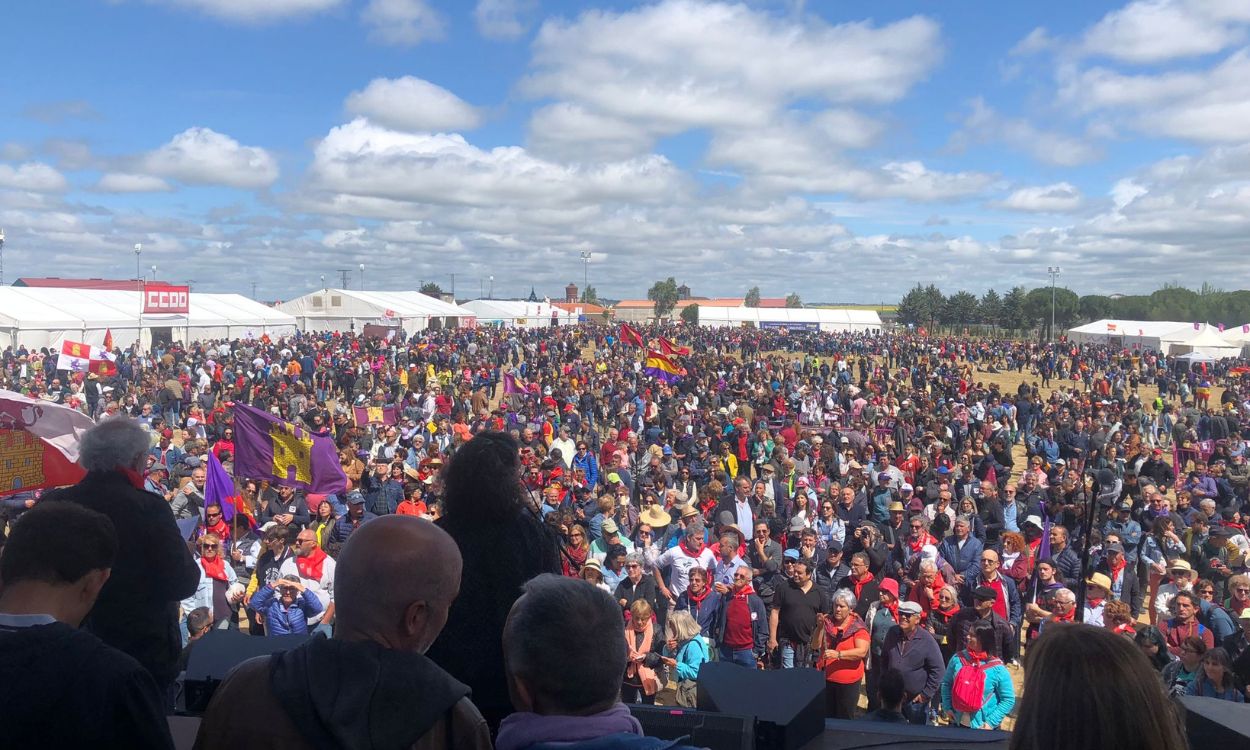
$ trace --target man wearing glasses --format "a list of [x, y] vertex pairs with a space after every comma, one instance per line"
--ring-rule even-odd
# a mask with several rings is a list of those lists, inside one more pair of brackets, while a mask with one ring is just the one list
[[733, 584], [720, 609], [715, 627], [716, 639], [720, 642], [721, 660], [750, 668], [763, 668], [768, 642], [768, 614], [762, 599], [756, 594], [752, 586], [752, 570], [744, 564], [733, 571]]
[[318, 626], [318, 631], [328, 635], [334, 620], [334, 592], [335, 560], [327, 555], [317, 544], [315, 532], [311, 529], [300, 529], [292, 546], [294, 555], [283, 562], [279, 569], [280, 577], [299, 581], [306, 588], [306, 594], [316, 595], [322, 605], [322, 612], [307, 619], [309, 627]]
[[922, 725], [927, 722], [929, 703], [938, 691], [945, 670], [939, 645], [931, 633], [919, 626], [924, 612], [917, 602], [905, 601], [898, 605], [899, 624], [891, 628], [885, 638], [883, 649], [883, 670], [896, 669], [902, 674], [904, 685], [904, 702], [901, 710], [910, 723]]

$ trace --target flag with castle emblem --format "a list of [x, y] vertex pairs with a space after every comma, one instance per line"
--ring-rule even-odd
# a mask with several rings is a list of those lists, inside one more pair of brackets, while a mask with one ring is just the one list
[[89, 372], [104, 376], [110, 376], [116, 374], [115, 356], [110, 352], [96, 346], [74, 341], [64, 340], [57, 361], [57, 369], [75, 372]]
[[235, 476], [301, 488], [311, 493], [327, 494], [345, 492], [347, 485], [347, 478], [342, 469], [334, 443], [330, 438], [317, 436], [304, 429], [256, 408], [237, 403], [233, 406], [235, 434]]
[[77, 463], [79, 443], [82, 437], [94, 424], [91, 419], [77, 410], [7, 390], [0, 390], [0, 495], [75, 484], [85, 476], [85, 470]]

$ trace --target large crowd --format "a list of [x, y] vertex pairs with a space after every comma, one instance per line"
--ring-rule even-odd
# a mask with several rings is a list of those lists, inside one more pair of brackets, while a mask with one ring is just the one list
[[[1149, 351], [988, 339], [643, 326], [644, 339], [668, 338], [692, 353], [671, 355], [684, 374], [660, 379], [643, 369], [644, 349], [624, 343], [614, 328], [579, 326], [524, 330], [491, 328], [429, 331], [404, 341], [328, 333], [273, 340], [160, 344], [150, 351], [119, 350], [114, 378], [55, 371], [55, 353], [19, 348], [3, 352], [0, 386], [81, 410], [118, 431], [82, 485], [0, 498], [7, 523], [55, 498], [74, 499], [106, 513], [109, 493], [140, 494], [146, 512], [117, 524], [120, 552], [143, 545], [147, 567], [115, 571], [89, 621], [94, 633], [137, 659], [170, 694], [194, 644], [212, 629], [243, 629], [256, 636], [337, 632], [345, 583], [335, 570], [369, 522], [385, 515], [426, 517], [448, 533], [464, 562], [458, 597], [448, 603], [443, 635], [424, 644], [432, 661], [466, 685], [492, 733], [517, 706], [503, 671], [505, 620], [527, 581], [543, 573], [586, 580], [613, 602], [625, 638], [617, 696], [626, 703], [670, 702], [692, 707], [700, 665], [715, 659], [761, 670], [813, 666], [825, 673], [827, 716], [998, 728], [1017, 706], [1014, 667], [1057, 623], [1082, 622], [1105, 629], [1144, 652], [1166, 691], [1243, 702], [1250, 671], [1250, 547], [1242, 512], [1250, 512], [1250, 389], [1233, 361], [1192, 367]], [[254, 406], [335, 442], [348, 488], [329, 495], [239, 476], [239, 513], [205, 502], [210, 453], [230, 472], [235, 454], [232, 406]], [[161, 502], [194, 552], [158, 546]], [[177, 632], [134, 614], [145, 601], [177, 622]], [[142, 448], [140, 465], [106, 478], [110, 467], [128, 467], [125, 446]], [[142, 446], [127, 441], [133, 425], [142, 429]], [[1005, 391], [999, 384], [1009, 373], [1020, 385]]]

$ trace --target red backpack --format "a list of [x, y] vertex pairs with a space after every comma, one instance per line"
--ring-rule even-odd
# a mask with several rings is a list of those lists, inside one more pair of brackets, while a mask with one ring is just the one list
[[953, 682], [951, 693], [952, 706], [958, 712], [971, 714], [980, 711], [984, 704], [985, 673], [988, 668], [1002, 664], [999, 659], [991, 659], [982, 664], [973, 663], [968, 653], [965, 651], [958, 653], [962, 664]]

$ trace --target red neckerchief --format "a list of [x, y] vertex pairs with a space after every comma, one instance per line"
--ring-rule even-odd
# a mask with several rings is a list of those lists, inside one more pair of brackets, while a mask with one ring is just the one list
[[935, 544], [936, 540], [931, 535], [926, 532], [925, 536], [920, 540], [909, 539], [909, 545], [913, 553], [919, 554], [924, 545], [931, 544]]
[[857, 600], [861, 597], [862, 589], [866, 584], [874, 579], [874, 576], [869, 572], [865, 572], [864, 576], [860, 579], [852, 579], [855, 591], [855, 595]]
[[1088, 607], [1094, 608], [1098, 606], [1104, 602], [1104, 598], [1089, 597], [1087, 600]]
[[203, 557], [200, 558], [201, 567], [210, 578], [221, 581], [227, 581], [225, 570], [224, 559], [219, 555], [211, 559]]
[[693, 550], [686, 544], [687, 537], [684, 535], [679, 541], [679, 546], [688, 556], [696, 558], [700, 556], [704, 548], [704, 543], [700, 538], [698, 548]]
[[1136, 629], [1131, 621], [1115, 626], [1112, 631], [1119, 634], [1131, 633], [1136, 634]]
[[832, 639], [832, 643], [837, 644], [848, 638], [852, 637], [857, 633], [865, 629], [862, 621], [857, 614], [852, 611], [842, 625], [838, 625], [827, 619], [825, 622], [825, 627], [826, 635]]
[[974, 663], [978, 663], [986, 661], [989, 659], [988, 653], [984, 651], [974, 651], [968, 648], [965, 652]]
[[896, 622], [898, 621], [898, 601], [894, 600], [891, 604], [886, 605], [887, 609], [889, 610], [893, 617]]
[[132, 468], [123, 466], [119, 466], [115, 469], [127, 479], [130, 484], [136, 489], [143, 490], [145, 486], [144, 478]]
[[1075, 622], [1075, 607], [1072, 611], [1065, 615], [1055, 614], [1054, 617], [1054, 621], [1059, 622]]
[[712, 586], [706, 586], [702, 595], [696, 595], [691, 588], [688, 588], [686, 592], [689, 600], [692, 605], [701, 605], [704, 600], [709, 596], [712, 590]]
[[732, 598], [736, 599], [745, 600], [750, 595], [755, 593], [751, 584], [749, 583], [740, 590], [736, 590], [732, 591]]
[[1121, 571], [1125, 569], [1126, 565], [1126, 560], [1124, 556], [1119, 555], [1119, 565], [1111, 564], [1110, 566], [1111, 580], [1114, 582]]
[[934, 608], [931, 613], [935, 612], [946, 618], [950, 618], [962, 608], [957, 604], [956, 604], [946, 609]]
[[324, 562], [328, 556], [322, 549], [318, 547], [313, 550], [307, 557], [296, 557], [296, 563], [299, 574], [303, 578], [320, 582], [322, 575]]
[[223, 518], [219, 518], [216, 524], [204, 527], [205, 533], [216, 533], [220, 538], [224, 539], [229, 536], [229, 528]]

